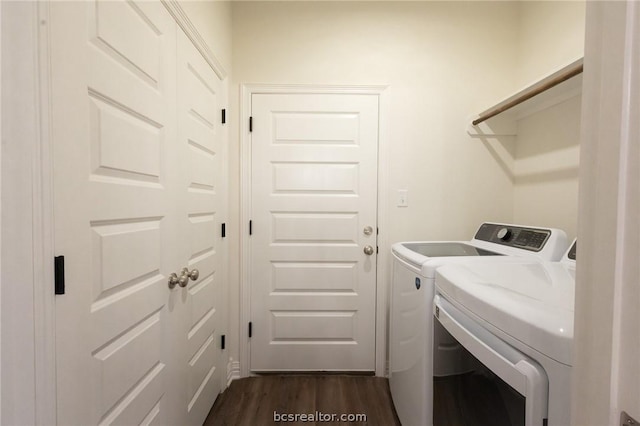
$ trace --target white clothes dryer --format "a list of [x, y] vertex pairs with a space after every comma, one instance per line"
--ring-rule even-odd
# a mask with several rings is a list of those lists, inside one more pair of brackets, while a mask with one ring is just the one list
[[[523, 257], [539, 261], [560, 259], [568, 244], [566, 236], [563, 230], [494, 223], [482, 223], [471, 241], [429, 241], [396, 243], [392, 247], [394, 261], [391, 294], [389, 352], [389, 376], [391, 393], [396, 411], [402, 424], [406, 426], [425, 426], [432, 424], [433, 370], [433, 313], [434, 283], [437, 269], [443, 265], [463, 263], [504, 263]], [[444, 346], [434, 355], [443, 360], [437, 364], [441, 374], [448, 374], [451, 368], [457, 368], [455, 362], [450, 368], [446, 364], [449, 358], [444, 352], [448, 349]]]
[[[458, 371], [448, 376], [434, 376], [434, 400], [446, 399], [441, 393], [456, 395], [455, 401], [447, 407], [436, 404], [434, 408], [434, 424], [448, 424], [456, 413], [465, 413], [476, 424], [540, 426], [544, 425], [557, 426], [570, 424], [569, 416], [573, 333], [576, 245], [575, 240], [561, 262], [544, 262], [523, 258], [516, 262], [497, 264], [464, 264], [443, 266], [436, 273], [436, 293], [433, 304], [435, 317], [434, 332], [441, 326], [457, 342], [456, 346], [463, 351], [452, 352], [447, 364], [458, 363]], [[461, 424], [468, 424], [468, 419], [458, 419]], [[437, 358], [433, 369], [438, 369]]]

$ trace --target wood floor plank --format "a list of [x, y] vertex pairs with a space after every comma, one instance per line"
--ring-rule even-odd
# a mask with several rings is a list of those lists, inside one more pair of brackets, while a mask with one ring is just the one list
[[347, 414], [366, 414], [366, 421], [356, 421], [286, 422], [295, 425], [380, 425], [389, 426], [400, 425], [392, 402], [387, 379], [370, 376], [338, 375], [266, 375], [235, 380], [228, 389], [218, 397], [204, 424], [205, 426], [222, 425], [259, 425], [274, 424], [274, 412], [280, 415], [293, 414], [305, 414], [315, 416], [319, 412], [326, 416]]
[[268, 419], [273, 420], [274, 412], [278, 412], [277, 408], [283, 405], [282, 402], [286, 397], [286, 391], [283, 387], [283, 384], [280, 377], [276, 376], [266, 376], [262, 382], [254, 380], [254, 383], [260, 386], [261, 392], [258, 409], [254, 414], [253, 412], [252, 424], [256, 424], [254, 419]]
[[317, 390], [316, 381], [313, 377], [307, 376], [301, 376], [293, 378], [281, 378], [281, 391], [285, 397], [278, 408], [278, 413], [315, 413], [317, 408], [316, 401]]
[[[316, 400], [318, 411], [327, 414], [335, 414], [339, 415], [348, 413], [349, 408], [358, 409], [355, 407], [349, 407], [351, 401], [348, 400], [349, 395], [346, 391], [347, 383], [351, 377], [331, 376], [318, 377], [318, 390]], [[338, 425], [338, 422], [323, 422], [323, 424], [330, 425]]]
[[[378, 381], [369, 381], [364, 384], [364, 386], [359, 387], [359, 391], [362, 395], [362, 399], [370, 411], [369, 410], [369, 415], [378, 420], [379, 424], [388, 425], [399, 423], [393, 405], [390, 391], [388, 381], [376, 380]], [[388, 409], [390, 405], [392, 409]]]

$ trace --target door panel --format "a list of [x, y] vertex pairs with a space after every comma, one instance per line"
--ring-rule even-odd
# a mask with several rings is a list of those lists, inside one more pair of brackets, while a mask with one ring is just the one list
[[[220, 80], [181, 31], [161, 2], [112, 1], [108, 2], [52, 2], [51, 7], [52, 86], [52, 118], [54, 149], [55, 253], [65, 256], [66, 294], [56, 297], [57, 393], [58, 424], [201, 424], [221, 388], [219, 335], [224, 325], [218, 307], [223, 294], [218, 223], [223, 214], [217, 186], [221, 184], [218, 150], [222, 140], [214, 112], [218, 109]], [[169, 274], [180, 274], [183, 267], [200, 270], [200, 276], [183, 287], [168, 288]]]
[[356, 164], [321, 164], [289, 163], [277, 164], [273, 164], [274, 178], [274, 193], [294, 193], [299, 192], [333, 194], [340, 193], [357, 195], [358, 169]]
[[[251, 370], [256, 371], [313, 370], [374, 370], [376, 266], [376, 234], [366, 235], [363, 231], [366, 226], [376, 229], [377, 187], [378, 97], [368, 95], [257, 95], [252, 95], [252, 113], [254, 124], [252, 139], [252, 210], [253, 232], [251, 239], [251, 304], [253, 336], [251, 340]], [[371, 245], [375, 252], [369, 257], [363, 251], [364, 245]]]
[[222, 244], [220, 231], [222, 200], [221, 192], [223, 171], [220, 160], [222, 147], [222, 133], [218, 108], [222, 97], [220, 80], [208, 64], [182, 31], [178, 30], [178, 139], [183, 149], [186, 172], [182, 189], [185, 209], [182, 217], [186, 226], [182, 240], [186, 242], [184, 265], [190, 270], [197, 269], [200, 274], [196, 281], [191, 280], [183, 295], [185, 312], [182, 331], [185, 341], [185, 357], [181, 359], [187, 381], [186, 399], [183, 406], [189, 424], [198, 425], [203, 423], [217, 395], [221, 391], [223, 358], [220, 343], [222, 331], [221, 303], [223, 294], [222, 289], [224, 277], [221, 268], [221, 248]]
[[163, 33], [162, 29], [156, 24], [164, 19], [160, 16], [163, 12], [156, 7], [138, 3], [112, 2], [97, 2], [90, 6], [92, 15], [90, 19], [92, 43], [100, 46], [106, 51], [111, 51], [116, 58], [121, 59], [120, 63], [126, 63], [128, 69], [137, 71], [142, 78], [157, 85], [162, 71], [160, 63], [161, 51], [163, 47], [161, 38]]
[[[100, 424], [153, 422], [166, 414], [171, 393], [166, 391], [168, 355], [166, 349], [167, 277], [174, 267], [169, 250], [173, 227], [166, 184], [175, 172], [165, 159], [173, 155], [171, 141], [175, 136], [174, 112], [175, 98], [175, 25], [161, 4], [58, 2], [51, 4], [52, 76], [52, 118], [54, 147], [55, 251], [65, 256], [67, 294], [56, 298], [56, 318], [58, 422], [62, 424]], [[153, 44], [155, 53], [140, 53], [135, 47], [138, 43]], [[123, 41], [119, 25], [125, 25], [134, 37]]]

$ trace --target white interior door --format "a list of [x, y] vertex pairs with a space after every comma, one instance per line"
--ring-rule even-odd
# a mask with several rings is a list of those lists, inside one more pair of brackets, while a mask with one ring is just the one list
[[[251, 217], [252, 221], [251, 250], [251, 313], [252, 329], [250, 365], [252, 371], [315, 371], [330, 370], [373, 371], [375, 367], [376, 226], [377, 206], [378, 97], [373, 95], [333, 94], [253, 94], [251, 101], [253, 126], [252, 141]], [[371, 248], [368, 255], [364, 251], [367, 246]]]
[[[222, 209], [217, 194], [220, 172], [217, 150], [221, 139], [217, 117], [219, 80], [181, 32], [161, 2], [110, 1], [106, 2], [51, 2], [52, 87], [52, 117], [54, 152], [55, 254], [65, 256], [66, 293], [56, 297], [57, 412], [59, 424], [201, 424], [219, 392], [219, 334], [222, 323], [218, 310], [221, 271], [218, 223]], [[171, 272], [180, 275], [183, 267], [200, 270], [198, 279], [170, 288], [167, 282]]]
[[175, 25], [160, 3], [88, 2], [52, 3], [51, 12], [55, 221], [55, 251], [66, 259], [66, 294], [56, 297], [57, 392], [59, 424], [137, 424], [163, 418], [174, 411], [175, 397], [164, 389], [170, 378], [167, 366], [171, 362], [166, 332], [171, 294], [166, 284], [167, 276], [181, 267], [170, 243], [178, 238], [174, 203], [168, 198], [178, 170], [170, 160], [176, 156], [175, 102], [176, 97], [175, 58]]
[[181, 399], [181, 410], [188, 422], [180, 424], [202, 425], [223, 383], [222, 365], [226, 365], [223, 360], [220, 336], [224, 334], [223, 305], [225, 275], [222, 266], [223, 250], [221, 232], [225, 194], [223, 176], [223, 141], [219, 107], [223, 95], [221, 82], [212, 69], [182, 31], [178, 29], [178, 141], [181, 159], [174, 159], [184, 166], [179, 168], [182, 173], [178, 209], [183, 232], [179, 240], [182, 265], [192, 271], [197, 269], [199, 277], [195, 280], [190, 280], [188, 286], [180, 290], [180, 305], [183, 309], [178, 320], [171, 322], [177, 331], [170, 333], [175, 347], [186, 349], [180, 352], [178, 380], [187, 380], [187, 385]]

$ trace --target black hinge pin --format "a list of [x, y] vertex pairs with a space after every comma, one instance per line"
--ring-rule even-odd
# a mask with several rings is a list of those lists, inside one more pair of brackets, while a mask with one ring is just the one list
[[221, 335], [221, 350], [224, 350], [225, 348], [225, 335]]
[[222, 223], [221, 226], [221, 238], [225, 238], [226, 236], [226, 223]]
[[249, 235], [252, 235], [252, 220], [250, 220], [249, 223]]
[[249, 117], [249, 131], [252, 132], [253, 128], [253, 121], [252, 117]]
[[221, 112], [221, 123], [224, 124], [226, 123], [226, 109], [222, 109]]
[[248, 327], [248, 337], [251, 338], [252, 336], [252, 322], [249, 322]]

